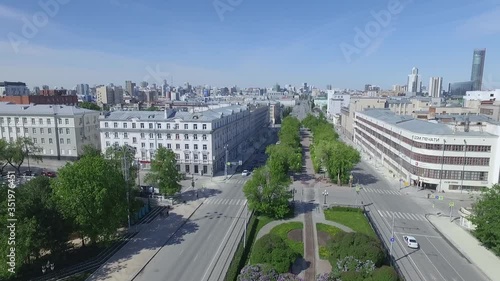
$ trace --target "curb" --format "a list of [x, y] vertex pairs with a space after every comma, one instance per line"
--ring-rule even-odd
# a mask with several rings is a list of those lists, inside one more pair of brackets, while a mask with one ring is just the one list
[[140, 270], [129, 279], [131, 281], [135, 279], [144, 269], [155, 257], [163, 248], [172, 238], [190, 219], [199, 208], [203, 205], [205, 200], [203, 200], [196, 208], [181, 224], [169, 237], [157, 251], [153, 255], [140, 269]]

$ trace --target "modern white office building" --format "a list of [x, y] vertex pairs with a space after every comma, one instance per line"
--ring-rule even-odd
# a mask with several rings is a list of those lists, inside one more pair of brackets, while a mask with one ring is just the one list
[[58, 105], [22, 105], [0, 102], [0, 137], [8, 142], [14, 142], [17, 138], [24, 137], [29, 137], [41, 150], [41, 156], [48, 159], [67, 160], [76, 160], [83, 152], [83, 147], [89, 145], [96, 148], [100, 148], [99, 127], [99, 111], [88, 110], [72, 106]]
[[218, 171], [224, 169], [227, 148], [228, 162], [237, 162], [241, 153], [253, 143], [261, 130], [269, 125], [269, 106], [261, 106], [255, 107], [236, 105], [192, 113], [168, 109], [154, 112], [146, 111], [116, 111], [100, 117], [101, 147], [103, 151], [113, 145], [129, 145], [136, 149], [136, 158], [141, 164], [143, 168], [148, 168], [157, 148], [165, 147], [175, 152], [177, 161], [177, 167], [180, 172], [188, 174], [213, 175]]
[[407, 182], [413, 185], [445, 192], [479, 191], [482, 187], [490, 187], [499, 181], [500, 161], [499, 156], [499, 146], [500, 124], [493, 121], [474, 124], [477, 131], [470, 130], [470, 126], [466, 124], [462, 129], [455, 126], [438, 123], [433, 123], [405, 116], [397, 115], [387, 109], [372, 109], [356, 113], [355, 120], [354, 142], [373, 158], [392, 172], [395, 177], [401, 177], [402, 181]]
[[350, 102], [350, 95], [346, 93], [344, 93], [339, 90], [328, 90], [327, 99], [327, 115], [330, 119], [334, 119], [341, 114], [341, 111], [342, 107], [348, 107], [348, 106]]

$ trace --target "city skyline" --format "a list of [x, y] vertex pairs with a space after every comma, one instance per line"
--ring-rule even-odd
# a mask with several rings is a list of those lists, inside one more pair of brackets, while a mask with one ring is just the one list
[[[341, 7], [333, 3], [296, 3], [283, 5], [261, 1], [233, 1], [233, 7], [226, 1], [196, 1], [192, 3], [173, 1], [143, 1], [121, 0], [79, 2], [75, 0], [46, 0], [56, 5], [42, 7], [35, 1], [0, 3], [0, 54], [5, 59], [0, 70], [0, 81], [25, 81], [30, 88], [44, 84], [73, 88], [79, 83], [124, 85], [126, 79], [138, 83], [144, 80], [160, 85], [164, 78], [178, 86], [188, 81], [194, 85], [257, 87], [270, 87], [276, 83], [300, 86], [305, 81], [320, 88], [330, 84], [335, 88], [362, 89], [368, 82], [389, 90], [394, 84], [405, 85], [408, 72], [417, 66], [424, 82], [435, 76], [443, 77], [443, 84], [468, 80], [471, 74], [471, 52], [477, 48], [489, 50], [484, 69], [483, 88], [500, 87], [500, 73], [494, 66], [500, 62], [500, 55], [494, 51], [500, 40], [494, 35], [500, 33], [500, 9], [494, 1], [486, 0], [473, 3], [447, 0], [436, 3], [429, 1], [376, 1], [372, 4], [348, 3]], [[427, 40], [414, 40], [420, 34], [426, 36]], [[364, 36], [368, 36], [363, 44], [358, 41]], [[30, 24], [36, 27], [27, 33]], [[430, 39], [433, 43], [430, 50], [428, 43]], [[368, 34], [361, 30], [372, 30]]]

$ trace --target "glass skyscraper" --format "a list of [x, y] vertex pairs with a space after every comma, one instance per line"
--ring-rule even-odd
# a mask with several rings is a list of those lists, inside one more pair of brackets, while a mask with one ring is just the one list
[[476, 49], [474, 50], [473, 59], [471, 77], [471, 82], [472, 80], [473, 84], [472, 90], [476, 91], [480, 91], [482, 87], [483, 72], [484, 68], [485, 58], [486, 49]]

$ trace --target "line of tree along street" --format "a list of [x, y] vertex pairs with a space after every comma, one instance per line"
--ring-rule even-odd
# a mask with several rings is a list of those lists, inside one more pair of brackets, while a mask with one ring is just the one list
[[302, 167], [302, 151], [300, 143], [300, 121], [294, 117], [289, 116], [283, 119], [282, 125], [279, 134], [279, 144], [267, 146], [266, 152], [268, 159], [264, 166], [254, 170], [252, 177], [244, 186], [243, 191], [248, 201], [249, 208], [258, 214], [278, 219], [283, 218], [290, 213], [290, 207], [289, 200], [293, 197], [288, 188], [290, 181], [290, 175], [295, 172], [300, 172]]
[[337, 182], [338, 185], [348, 183], [350, 178], [351, 172], [355, 166], [361, 159], [358, 151], [352, 147], [340, 141], [338, 135], [334, 130], [333, 126], [326, 120], [323, 113], [320, 113], [318, 118], [310, 114], [302, 121], [303, 126], [310, 129], [313, 135], [313, 143], [310, 148], [311, 156], [315, 172], [318, 173], [325, 171], [329, 179], [333, 182]]
[[[136, 197], [138, 189], [134, 188], [138, 171], [134, 156], [135, 152], [127, 147], [111, 146], [103, 153], [91, 147], [85, 147], [83, 156], [76, 162], [67, 164], [58, 170], [56, 178], [37, 177], [15, 188], [16, 243], [16, 257], [15, 272], [23, 275], [16, 278], [26, 279], [30, 276], [40, 274], [41, 265], [49, 259], [61, 268], [65, 265], [69, 265], [68, 256], [76, 249], [70, 241], [75, 238], [81, 238], [82, 247], [77, 249], [94, 248], [101, 248], [117, 237], [117, 229], [127, 226], [128, 214], [135, 214], [145, 203]], [[174, 194], [180, 191], [179, 176], [175, 164], [175, 156], [171, 150], [160, 148], [156, 153], [148, 180], [165, 194]], [[7, 255], [0, 255], [0, 279], [4, 280], [17, 276], [8, 272]], [[7, 253], [10, 246], [7, 240], [9, 233], [7, 227], [1, 227], [0, 232], [0, 252]], [[0, 197], [0, 219], [5, 223], [10, 216], [7, 201], [7, 195]], [[8, 185], [0, 183], [0, 194], [7, 194]]]

